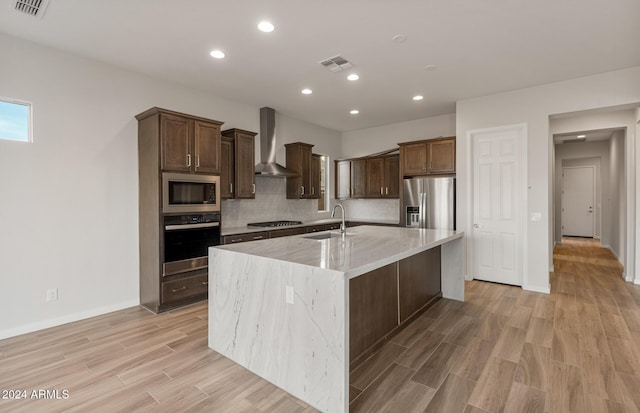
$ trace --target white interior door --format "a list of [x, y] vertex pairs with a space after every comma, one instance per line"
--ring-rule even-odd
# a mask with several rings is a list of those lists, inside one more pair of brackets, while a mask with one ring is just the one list
[[585, 166], [583, 167], [564, 167], [562, 179], [562, 235], [584, 237], [593, 237], [595, 232], [595, 167], [591, 166]]
[[514, 285], [522, 285], [523, 240], [524, 234], [522, 222], [525, 209], [522, 190], [523, 186], [524, 150], [524, 129], [514, 128], [504, 130], [486, 131], [472, 135], [473, 181], [473, 209], [472, 250], [473, 260], [472, 277], [478, 279]]

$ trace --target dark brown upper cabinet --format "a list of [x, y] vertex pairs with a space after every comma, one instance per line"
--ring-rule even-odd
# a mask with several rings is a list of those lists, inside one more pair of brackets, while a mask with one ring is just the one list
[[255, 137], [257, 133], [235, 128], [222, 131], [222, 151], [221, 190], [221, 197], [225, 199], [251, 199], [255, 198]]
[[311, 173], [311, 195], [315, 198], [320, 200], [321, 194], [321, 155], [316, 154], [312, 154], [310, 171]]
[[366, 162], [367, 172], [367, 198], [399, 198], [399, 157], [397, 156], [391, 156], [367, 158]]
[[320, 171], [312, 171], [316, 164], [319, 169], [320, 164], [312, 161], [313, 156], [312, 151], [313, 145], [300, 142], [285, 144], [286, 156], [286, 168], [299, 174], [299, 177], [287, 177], [287, 199], [316, 199], [320, 198], [320, 191], [319, 182], [314, 184], [314, 174], [319, 177]]
[[401, 172], [403, 176], [407, 176], [455, 173], [455, 137], [442, 138], [412, 142], [400, 143]]
[[356, 159], [351, 161], [351, 198], [366, 198], [366, 170], [367, 160], [363, 159]]
[[157, 108], [153, 108], [137, 116], [139, 120], [159, 113], [159, 130], [161, 153], [161, 170], [190, 173], [215, 174], [220, 173], [220, 127], [223, 122], [205, 119]]

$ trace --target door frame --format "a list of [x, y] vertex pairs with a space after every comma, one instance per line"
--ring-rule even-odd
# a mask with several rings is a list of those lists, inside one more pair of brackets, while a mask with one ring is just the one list
[[[561, 238], [565, 236], [564, 231], [563, 213], [564, 207], [564, 171], [567, 169], [581, 169], [579, 168], [591, 169], [593, 173], [593, 206], [594, 204], [592, 219], [592, 233], [594, 239], [598, 239], [601, 237], [595, 233], [597, 228], [596, 221], [600, 214], [600, 208], [598, 208], [597, 195], [597, 170], [596, 165], [584, 165], [582, 166], [562, 166], [561, 193], [561, 197], [560, 201], [561, 211], [560, 221], [561, 229]], [[602, 233], [602, 227], [600, 225], [601, 231]]]
[[[528, 290], [548, 293], [548, 291], [540, 291], [528, 287], [528, 242], [527, 225], [528, 209], [528, 168], [528, 159], [526, 155], [528, 146], [528, 123], [522, 123], [477, 129], [467, 131], [466, 141], [468, 150], [466, 162], [468, 166], [466, 175], [467, 183], [467, 213], [465, 231], [469, 234], [473, 234], [474, 201], [474, 138], [480, 135], [485, 135], [491, 133], [501, 133], [515, 131], [522, 141], [518, 155], [518, 163], [520, 179], [516, 184], [520, 189], [521, 196], [516, 208], [520, 208], [519, 221], [517, 225], [519, 233], [519, 242], [521, 248], [520, 270], [522, 283], [521, 287]], [[473, 237], [467, 236], [467, 265], [466, 280], [473, 280], [473, 270], [475, 249]]]

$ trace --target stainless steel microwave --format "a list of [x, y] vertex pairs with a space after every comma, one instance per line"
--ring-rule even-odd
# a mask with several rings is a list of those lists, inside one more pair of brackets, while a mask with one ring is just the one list
[[162, 173], [163, 189], [163, 213], [215, 212], [220, 211], [220, 176], [173, 173]]

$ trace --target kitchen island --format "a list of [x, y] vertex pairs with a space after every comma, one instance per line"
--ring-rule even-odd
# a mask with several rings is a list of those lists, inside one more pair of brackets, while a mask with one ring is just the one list
[[356, 360], [361, 360], [439, 296], [459, 300], [464, 300], [464, 234], [456, 231], [362, 226], [349, 229], [344, 237], [335, 231], [295, 236], [210, 248], [209, 255], [209, 347], [236, 362], [321, 411], [332, 412], [347, 412], [349, 401], [349, 373]]

